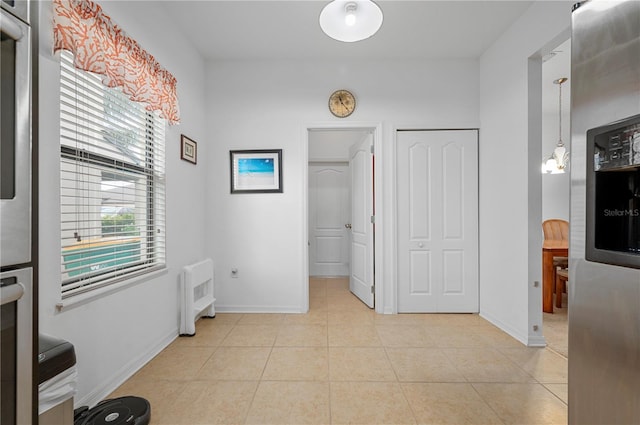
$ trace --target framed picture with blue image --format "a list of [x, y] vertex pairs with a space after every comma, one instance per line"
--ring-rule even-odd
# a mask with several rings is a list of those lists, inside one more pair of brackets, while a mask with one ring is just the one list
[[266, 149], [264, 150], [236, 150], [230, 151], [230, 164], [231, 194], [250, 193], [283, 193], [282, 180], [282, 149]]

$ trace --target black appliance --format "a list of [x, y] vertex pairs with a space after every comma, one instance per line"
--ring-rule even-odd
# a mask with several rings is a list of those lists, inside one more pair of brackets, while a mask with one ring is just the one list
[[640, 268], [640, 114], [606, 125], [587, 130], [587, 200], [586, 259], [591, 261], [635, 268]]
[[64, 340], [41, 334], [39, 336], [39, 352], [38, 361], [39, 365], [38, 372], [38, 385], [52, 378], [75, 365], [76, 361], [74, 346], [70, 343]]
[[144, 398], [132, 396], [123, 397], [105, 400], [90, 409], [86, 407], [81, 407], [74, 410], [74, 425], [148, 425], [150, 421], [151, 411], [149, 402]]

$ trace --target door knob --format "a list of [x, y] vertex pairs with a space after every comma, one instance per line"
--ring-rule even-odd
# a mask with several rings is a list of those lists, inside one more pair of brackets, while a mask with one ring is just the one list
[[345, 228], [350, 229], [352, 228], [352, 226], [349, 222], [348, 224], [345, 224]]
[[418, 245], [419, 248], [423, 248], [424, 246], [424, 245], [421, 241]]

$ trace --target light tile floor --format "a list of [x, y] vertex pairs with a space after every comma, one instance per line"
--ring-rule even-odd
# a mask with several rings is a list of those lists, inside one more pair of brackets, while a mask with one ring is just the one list
[[559, 308], [555, 306], [555, 297], [554, 300], [554, 313], [543, 313], [543, 321], [544, 333], [548, 348], [568, 358], [568, 298], [566, 292], [563, 296], [562, 307]]
[[146, 398], [152, 405], [151, 424], [218, 424], [567, 424], [567, 359], [552, 350], [526, 347], [476, 315], [417, 314], [395, 315], [377, 315], [351, 294], [346, 279], [310, 278], [310, 312], [306, 314], [217, 314], [216, 318], [198, 320], [194, 337], [180, 337], [113, 393], [110, 397], [134, 395]]

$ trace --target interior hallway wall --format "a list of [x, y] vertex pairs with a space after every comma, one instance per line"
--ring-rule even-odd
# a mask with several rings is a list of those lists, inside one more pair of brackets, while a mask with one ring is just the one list
[[[375, 213], [383, 219], [377, 225], [376, 242], [382, 244], [384, 252], [383, 273], [376, 278], [385, 288], [383, 311], [391, 312], [394, 307], [392, 264], [394, 260], [391, 247], [395, 234], [392, 226], [394, 193], [394, 140], [396, 127], [442, 128], [478, 128], [478, 62], [473, 60], [403, 61], [350, 61], [288, 60], [248, 61], [208, 62], [207, 67], [207, 133], [216, 144], [209, 154], [209, 227], [207, 235], [209, 253], [216, 261], [216, 285], [217, 307], [219, 311], [304, 311], [303, 292], [308, 279], [302, 265], [307, 255], [304, 223], [306, 210], [307, 127], [326, 127], [378, 123], [382, 125], [381, 152], [377, 152], [383, 183], [378, 189], [384, 209]], [[283, 149], [283, 194], [229, 194], [229, 149]], [[333, 117], [327, 107], [329, 95], [340, 87], [351, 90], [357, 98], [356, 111], [344, 120]], [[231, 278], [231, 268], [238, 268], [238, 278]]]
[[[70, 341], [75, 347], [79, 377], [76, 405], [95, 405], [177, 336], [179, 320], [179, 275], [181, 267], [205, 257], [205, 235], [202, 229], [206, 221], [205, 200], [207, 193], [207, 156], [213, 139], [207, 137], [204, 124], [204, 61], [189, 43], [178, 33], [166, 31], [174, 25], [160, 4], [150, 7], [148, 2], [101, 2], [104, 11], [122, 28], [177, 78], [182, 124], [169, 127], [166, 133], [167, 269], [164, 273], [98, 299], [58, 311], [56, 305], [60, 300], [60, 279], [59, 118], [59, 57], [52, 54], [51, 2], [40, 2], [40, 124], [40, 180], [40, 229], [39, 251], [40, 259], [40, 331]], [[198, 166], [180, 159], [180, 136], [181, 132], [198, 142]]]
[[[541, 151], [540, 138], [541, 129], [529, 127], [530, 112], [540, 115], [542, 111], [529, 111], [529, 105], [539, 100], [529, 98], [529, 78], [539, 78], [530, 74], [530, 59], [562, 33], [566, 33], [570, 26], [571, 1], [546, 1], [534, 3], [480, 58], [480, 150], [479, 154], [480, 188], [480, 314], [524, 343], [536, 345], [543, 344], [542, 331], [542, 285], [534, 286], [535, 281], [541, 282], [541, 179], [529, 176], [540, 172]], [[538, 209], [530, 214], [529, 208]]]

